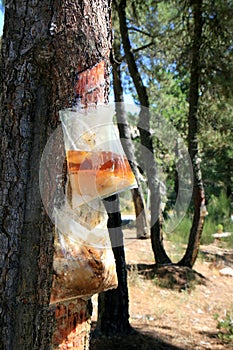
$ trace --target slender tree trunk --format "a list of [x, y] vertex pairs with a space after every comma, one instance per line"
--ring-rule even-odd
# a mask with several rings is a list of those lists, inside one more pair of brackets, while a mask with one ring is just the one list
[[[136, 220], [137, 238], [140, 239], [147, 239], [150, 237], [147, 219], [147, 214], [146, 216], [147, 211], [144, 200], [143, 199], [143, 195], [142, 191], [141, 186], [140, 187], [134, 188], [131, 190], [134, 206], [136, 216]], [[140, 180], [136, 178], [138, 182]], [[140, 185], [140, 182], [137, 183]]]
[[127, 279], [127, 272], [124, 249], [123, 236], [121, 225], [121, 217], [119, 201], [119, 197], [117, 194], [103, 200], [108, 216], [108, 228], [113, 251], [116, 263], [116, 267], [118, 280], [118, 285], [117, 289], [107, 291], [99, 294], [98, 301], [98, 317], [96, 331], [95, 329], [96, 336], [101, 335], [109, 336], [119, 334], [126, 334], [130, 333], [132, 329], [129, 323], [129, 305]]
[[[113, 83], [114, 93], [116, 105], [116, 112], [118, 127], [122, 145], [129, 161], [137, 182], [138, 187], [131, 190], [135, 211], [136, 216], [136, 220], [137, 238], [143, 239], [149, 237], [148, 230], [148, 226], [146, 214], [146, 210], [139, 178], [139, 174], [136, 160], [135, 155], [134, 147], [132, 142], [126, 115], [124, 104], [123, 89], [121, 79], [121, 71], [120, 64], [117, 60], [113, 62]], [[114, 56], [117, 58], [120, 54], [120, 40], [119, 42], [115, 36], [114, 41]]]
[[188, 132], [188, 137], [189, 153], [192, 161], [194, 180], [193, 196], [194, 206], [194, 215], [187, 248], [185, 255], [178, 264], [184, 266], [192, 267], [196, 261], [206, 213], [205, 201], [205, 197], [200, 164], [200, 158], [198, 150], [198, 112], [199, 92], [200, 70], [200, 52], [202, 41], [202, 30], [203, 26], [202, 9], [202, 0], [192, 2], [193, 15], [194, 19], [194, 32], [192, 54], [191, 71], [189, 95], [189, 108], [188, 123], [189, 127]]
[[[32, 0], [26, 1], [6, 1], [5, 16], [5, 24], [2, 43], [1, 118], [0, 205], [0, 239], [1, 243], [0, 260], [1, 283], [0, 336], [0, 349], [5, 350], [45, 350], [59, 348], [65, 350], [69, 348], [88, 349], [88, 333], [90, 326], [90, 306], [88, 302], [78, 299], [58, 304], [53, 307], [49, 306], [53, 256], [53, 227], [42, 205], [39, 190], [39, 167], [41, 155], [48, 137], [58, 124], [58, 110], [72, 106], [75, 81], [78, 72], [89, 68], [102, 61], [104, 62], [106, 82], [102, 96], [106, 101], [108, 89], [108, 61], [110, 42], [110, 1], [94, 1], [86, 0], [59, 2], [53, 0], [36, 2]], [[92, 101], [98, 103], [99, 91], [93, 94]]]
[[163, 244], [163, 239], [161, 227], [161, 222], [160, 203], [161, 205], [159, 183], [157, 179], [157, 169], [154, 157], [153, 143], [152, 136], [150, 132], [150, 122], [149, 101], [147, 91], [144, 85], [136, 64], [129, 38], [126, 16], [126, 0], [120, 0], [118, 5], [116, 4], [118, 12], [121, 36], [129, 71], [134, 83], [137, 92], [141, 107], [140, 116], [138, 127], [140, 134], [142, 148], [141, 150], [147, 176], [148, 184], [151, 194], [151, 236], [152, 246], [155, 258], [156, 264], [165, 264], [171, 262], [164, 249]]

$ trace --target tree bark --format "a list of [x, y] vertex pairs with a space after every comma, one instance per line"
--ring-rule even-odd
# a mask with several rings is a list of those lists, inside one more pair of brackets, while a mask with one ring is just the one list
[[142, 148], [141, 150], [147, 176], [148, 184], [151, 194], [151, 241], [156, 263], [159, 265], [169, 263], [171, 262], [165, 251], [163, 244], [163, 240], [161, 227], [160, 198], [160, 192], [159, 183], [157, 179], [157, 170], [154, 155], [152, 136], [150, 132], [150, 123], [149, 100], [146, 88], [144, 85], [136, 64], [135, 58], [132, 49], [129, 38], [126, 16], [126, 0], [120, 0], [118, 6], [116, 1], [115, 3], [117, 7], [122, 42], [129, 71], [134, 83], [137, 92], [141, 107], [140, 118], [138, 126]]
[[[61, 303], [54, 308], [49, 307], [50, 291], [52, 279], [53, 245], [53, 227], [42, 205], [40, 196], [38, 175], [41, 156], [48, 137], [58, 124], [58, 110], [72, 106], [75, 86], [78, 73], [104, 60], [106, 82], [104, 88], [104, 97], [107, 101], [109, 83], [108, 78], [108, 62], [110, 43], [110, 1], [94, 1], [86, 0], [59, 2], [54, 0], [37, 2], [30, 0], [26, 2], [21, 0], [16, 2], [7, 1], [5, 11], [5, 24], [2, 42], [1, 117], [0, 212], [1, 237], [0, 266], [1, 272], [0, 349], [8, 350], [29, 349], [47, 350], [52, 348], [67, 349], [72, 345], [74, 349], [87, 349], [90, 318], [89, 303], [76, 299], [66, 303]], [[60, 325], [65, 329], [60, 338], [56, 335]], [[98, 103], [98, 94], [94, 94], [93, 102]]]
[[191, 2], [192, 6], [194, 22], [194, 32], [192, 54], [191, 71], [189, 95], [189, 104], [188, 127], [188, 146], [193, 168], [194, 186], [193, 191], [194, 213], [192, 225], [189, 237], [188, 245], [184, 256], [178, 264], [184, 266], [192, 267], [196, 260], [197, 256], [206, 213], [205, 200], [205, 196], [200, 165], [200, 161], [201, 161], [198, 150], [198, 107], [199, 97], [200, 67], [200, 53], [202, 41], [202, 30], [203, 26], [202, 9], [202, 0]]
[[131, 138], [124, 105], [123, 89], [121, 79], [121, 72], [120, 63], [117, 62], [117, 59], [120, 54], [120, 43], [115, 36], [114, 41], [114, 55], [116, 59], [112, 64], [113, 70], [113, 83], [114, 93], [116, 105], [116, 112], [118, 127], [122, 145], [126, 154], [137, 182], [138, 187], [131, 190], [135, 211], [136, 216], [136, 220], [137, 238], [141, 239], [145, 238], [149, 238], [145, 204], [144, 202], [142, 190], [139, 178], [138, 166], [136, 161], [134, 147]]

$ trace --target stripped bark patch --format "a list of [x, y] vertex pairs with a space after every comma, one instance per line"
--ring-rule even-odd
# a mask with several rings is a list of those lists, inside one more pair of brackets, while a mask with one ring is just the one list
[[92, 67], [88, 69], [78, 73], [77, 77], [77, 81], [75, 85], [75, 94], [76, 98], [80, 100], [82, 106], [86, 107], [95, 104], [100, 103], [104, 103], [105, 99], [105, 61], [103, 60]]

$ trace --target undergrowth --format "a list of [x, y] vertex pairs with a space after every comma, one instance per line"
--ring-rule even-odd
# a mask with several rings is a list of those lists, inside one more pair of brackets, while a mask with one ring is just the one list
[[[227, 247], [233, 248], [233, 226], [232, 215], [233, 211], [231, 202], [224, 192], [221, 192], [219, 197], [213, 196], [210, 199], [207, 208], [208, 213], [205, 219], [205, 221], [201, 239], [201, 244], [209, 244], [213, 243], [215, 238], [213, 236], [214, 233], [231, 232], [232, 234], [231, 236], [220, 239], [226, 243]], [[187, 213], [179, 224], [178, 223], [173, 232], [167, 233], [167, 239], [175, 244], [179, 243], [183, 244], [187, 244], [189, 237], [190, 231], [192, 224], [192, 219], [191, 215]], [[165, 222], [165, 231], [169, 229], [169, 221]], [[173, 220], [177, 220], [174, 217]]]
[[233, 342], [233, 308], [230, 310], [226, 311], [226, 313], [225, 317], [220, 319], [219, 314], [215, 314], [214, 318], [218, 321], [217, 322], [218, 336], [221, 341], [225, 343], [229, 343]]

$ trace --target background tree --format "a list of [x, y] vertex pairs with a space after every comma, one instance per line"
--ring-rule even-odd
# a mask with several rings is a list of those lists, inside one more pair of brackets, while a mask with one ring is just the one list
[[[198, 106], [199, 80], [199, 55], [202, 26], [199, 25], [198, 29], [199, 31], [197, 35], [194, 31], [193, 43], [193, 59], [191, 69], [191, 73], [189, 95], [189, 136], [189, 151], [194, 169], [194, 196], [195, 210], [192, 229], [190, 233], [190, 238], [188, 247], [184, 258], [178, 263], [193, 267], [198, 249], [197, 249], [203, 226], [199, 224], [203, 221], [203, 215], [199, 215], [203, 212], [204, 204], [203, 187], [199, 165], [197, 162], [198, 157], [197, 144], [197, 117], [196, 115]], [[149, 107], [149, 98], [147, 92], [140, 75], [132, 52], [132, 48], [129, 40], [127, 23], [126, 20], [126, 1], [121, 1], [118, 8], [119, 20], [123, 46], [125, 51], [128, 67], [130, 73], [136, 89], [140, 103], [146, 107]], [[162, 240], [161, 235], [160, 213], [158, 212], [160, 197], [159, 186], [154, 184], [151, 186], [152, 194], [151, 205], [151, 215], [155, 214], [158, 219], [152, 226], [155, 230], [151, 230], [152, 247], [154, 252], [155, 258], [157, 264], [163, 264], [170, 261], [161, 245]], [[139, 126], [142, 144], [148, 148], [149, 135], [141, 131]], [[139, 125], [148, 124], [146, 113], [143, 113]], [[196, 187], [200, 187], [201, 191], [201, 201], [198, 200], [199, 194]], [[187, 254], [195, 255], [194, 259], [188, 261]], [[147, 170], [148, 181], [149, 185], [152, 177], [154, 176], [148, 176], [149, 172]], [[148, 149], [153, 149], [152, 142]], [[148, 144], [144, 143], [146, 138]], [[202, 18], [200, 14], [199, 19]], [[157, 187], [156, 191], [153, 190]], [[151, 160], [149, 162], [151, 165]]]
[[[137, 68], [143, 83], [147, 88], [149, 102], [154, 116], [158, 117], [161, 115], [171, 121], [178, 130], [183, 139], [188, 139], [188, 115], [190, 115], [190, 89], [194, 86], [190, 83], [191, 77], [192, 55], [195, 42], [194, 31], [194, 12], [193, 7], [200, 5], [197, 1], [150, 1], [146, 3], [138, 0], [126, 5], [126, 22], [130, 39], [131, 51], [134, 55]], [[202, 1], [202, 36], [199, 40], [199, 82], [198, 113], [196, 121], [198, 126], [196, 135], [198, 143], [198, 161], [203, 157], [202, 170], [207, 184], [206, 188], [209, 199], [212, 193], [218, 194], [220, 189], [226, 188], [228, 196], [231, 191], [231, 174], [227, 169], [231, 170], [231, 140], [230, 136], [232, 127], [232, 108], [229, 97], [232, 90], [232, 19], [232, 4], [225, 1]], [[169, 200], [167, 208], [172, 209], [177, 190], [176, 171], [174, 165], [166, 154], [166, 150], [153, 139], [156, 161], [163, 164], [163, 169], [168, 172], [169, 188]], [[131, 90], [138, 104], [139, 100], [131, 75], [125, 83], [126, 89]], [[219, 162], [211, 156], [211, 152], [215, 153], [217, 157], [224, 154], [225, 160]], [[123, 69], [130, 75], [129, 65]], [[157, 123], [157, 119], [152, 119], [150, 124]], [[198, 241], [200, 238], [200, 232], [196, 231]], [[195, 177], [199, 175], [200, 165]], [[208, 164], [213, 164], [211, 171]], [[193, 204], [191, 204], [190, 213], [193, 209]], [[201, 215], [205, 213], [205, 205]], [[141, 46], [145, 48], [140, 52]]]
[[[160, 186], [158, 180], [157, 169], [154, 157], [153, 141], [150, 132], [150, 125], [149, 100], [146, 88], [144, 84], [138, 69], [136, 63], [129, 38], [126, 14], [126, 1], [124, 0], [118, 1], [120, 2], [115, 1], [115, 5], [117, 9], [119, 20], [119, 26], [124, 50], [130, 74], [136, 89], [141, 108], [138, 126], [142, 148], [141, 148], [148, 184], [151, 194], [151, 240], [156, 262], [158, 264], [171, 263], [163, 247], [163, 237], [161, 227], [161, 209]], [[142, 153], [146, 150], [146, 154]]]
[[179, 265], [182, 265], [192, 267], [196, 261], [206, 213], [205, 200], [205, 196], [200, 165], [200, 161], [198, 147], [198, 110], [199, 100], [200, 78], [200, 52], [202, 43], [203, 17], [203, 10], [202, 6], [203, 4], [202, 0], [191, 2], [190, 3], [193, 14], [193, 34], [191, 60], [190, 75], [189, 98], [188, 131], [188, 148], [193, 168], [193, 175], [194, 181], [193, 192], [194, 212], [192, 225], [189, 237], [188, 245], [184, 257], [180, 260]]
[[127, 270], [125, 257], [123, 237], [119, 198], [118, 193], [103, 200], [108, 216], [108, 228], [113, 251], [116, 263], [116, 268], [118, 280], [118, 288], [98, 294], [98, 314], [97, 325], [95, 331], [95, 336], [103, 335], [106, 336], [110, 336], [122, 334], [127, 334], [131, 333], [132, 329], [129, 322], [129, 301], [127, 279]]
[[114, 35], [113, 48], [114, 56], [112, 64], [113, 80], [113, 84], [114, 94], [116, 105], [116, 114], [119, 132], [123, 148], [128, 158], [132, 169], [136, 178], [138, 187], [131, 190], [134, 206], [136, 217], [136, 222], [137, 238], [143, 239], [144, 238], [149, 238], [149, 231], [147, 219], [147, 215], [146, 208], [141, 185], [140, 182], [138, 166], [135, 155], [135, 151], [131, 136], [129, 124], [127, 120], [127, 114], [124, 103], [123, 88], [122, 83], [121, 72], [120, 63], [121, 65], [120, 42], [119, 34], [114, 30]]
[[[1, 188], [0, 192], [1, 258], [1, 325], [0, 348], [5, 350], [24, 349], [45, 349], [56, 348], [63, 342], [63, 349], [70, 348], [69, 341], [78, 349], [88, 349], [88, 337], [90, 310], [88, 302], [78, 299], [58, 304], [53, 308], [49, 308], [50, 290], [52, 278], [53, 242], [53, 227], [43, 208], [39, 191], [39, 167], [41, 155], [48, 137], [58, 124], [58, 110], [72, 106], [76, 80], [80, 71], [87, 69], [103, 60], [105, 83], [102, 89], [103, 94], [100, 102], [106, 102], [108, 94], [108, 62], [110, 43], [110, 1], [70, 1], [59, 3], [55, 1], [26, 2], [20, 0], [16, 2], [5, 1], [5, 22], [2, 42], [1, 61], [1, 164], [0, 174]], [[93, 103], [99, 102], [99, 85], [91, 98]], [[50, 167], [57, 166], [54, 157]], [[57, 323], [53, 322], [56, 311]]]
[[[199, 128], [198, 135], [200, 150], [203, 160], [202, 167], [203, 175], [208, 174], [205, 178], [205, 189], [208, 198], [213, 192], [216, 196], [224, 185], [220, 178], [228, 179], [227, 171], [222, 169], [225, 163], [230, 163], [231, 157], [225, 162], [220, 162], [220, 166], [210, 172], [207, 165], [208, 162], [213, 162], [213, 158], [210, 154], [208, 145], [209, 139], [212, 139], [211, 146], [212, 152], [220, 153], [220, 143], [221, 137], [225, 140], [226, 134], [222, 130], [230, 130], [232, 126], [232, 106], [231, 101], [232, 83], [232, 52], [231, 48], [232, 38], [232, 2], [220, 1], [203, 1], [203, 31], [202, 44], [200, 52], [201, 68], [199, 107]], [[141, 60], [141, 69], [147, 77], [149, 97], [152, 105], [156, 104], [157, 112], [170, 119], [178, 129], [182, 137], [187, 137], [187, 128], [188, 102], [189, 70], [191, 55], [191, 37], [193, 27], [192, 23], [193, 19], [192, 13], [189, 9], [188, 2], [169, 2], [159, 1], [158, 12], [153, 25], [157, 24], [158, 31], [156, 44], [157, 50], [152, 46], [146, 49], [146, 61]], [[145, 32], [147, 28], [144, 17], [140, 17]], [[216, 178], [215, 180], [210, 182], [210, 178]], [[130, 39], [137, 40], [135, 36]], [[208, 131], [208, 137], [205, 136]]]

